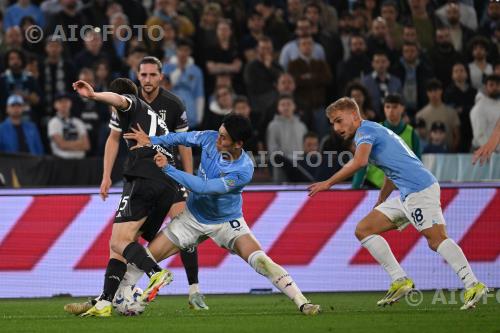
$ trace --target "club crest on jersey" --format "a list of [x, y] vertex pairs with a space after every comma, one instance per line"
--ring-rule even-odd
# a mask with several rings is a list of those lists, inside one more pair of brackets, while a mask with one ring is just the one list
[[228, 187], [232, 187], [235, 186], [235, 180], [231, 179], [225, 179], [225, 182]]
[[158, 111], [158, 113], [163, 121], [166, 121], [166, 113], [167, 111], [163, 109], [162, 109]]

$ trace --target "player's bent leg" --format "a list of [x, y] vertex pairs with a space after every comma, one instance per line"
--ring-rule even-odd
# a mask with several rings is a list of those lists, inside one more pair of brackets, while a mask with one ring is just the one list
[[479, 282], [472, 270], [468, 261], [460, 247], [451, 239], [447, 237], [445, 225], [443, 224], [435, 224], [429, 228], [421, 230], [421, 234], [426, 238], [431, 249], [437, 252], [443, 257], [456, 273], [460, 279], [464, 284], [466, 291], [464, 295], [464, 305], [460, 308], [463, 310], [475, 307], [478, 301], [488, 292], [488, 288], [483, 283]]
[[243, 259], [248, 262], [251, 267], [258, 273], [268, 278], [272, 284], [291, 299], [296, 304], [300, 311], [306, 315], [317, 315], [320, 311], [320, 306], [315, 304], [311, 304], [302, 293], [287, 271], [277, 264], [262, 251], [261, 246], [253, 236], [252, 234], [246, 234], [237, 238], [234, 245], [235, 252]]
[[[397, 301], [413, 290], [414, 284], [412, 280], [408, 278], [406, 273], [396, 259], [387, 242], [380, 234], [390, 230], [397, 229], [397, 224], [393, 223], [390, 218], [380, 211], [375, 208], [364, 218], [358, 224], [355, 231], [355, 235], [360, 241], [362, 246], [367, 249], [370, 253], [391, 277], [392, 281], [390, 286], [385, 296], [377, 302], [377, 306], [383, 306], [390, 305]], [[395, 213], [391, 218], [396, 219]], [[388, 205], [392, 204], [389, 201]]]

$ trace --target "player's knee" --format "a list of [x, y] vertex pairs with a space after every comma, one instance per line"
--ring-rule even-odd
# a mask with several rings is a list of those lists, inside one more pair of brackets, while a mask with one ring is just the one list
[[356, 227], [355, 231], [354, 233], [357, 239], [361, 241], [362, 240], [367, 237], [373, 234], [374, 233], [372, 229], [373, 228], [371, 228], [365, 224], [363, 224], [359, 223]]
[[269, 277], [280, 273], [278, 271], [282, 270], [280, 266], [275, 263], [271, 258], [267, 256], [265, 252], [261, 250], [259, 250], [252, 253], [248, 258], [248, 262], [253, 269], [258, 273], [264, 276]]
[[431, 250], [436, 251], [441, 243], [445, 240], [446, 240], [446, 237], [442, 236], [438, 236], [438, 237], [427, 238], [428, 245]]

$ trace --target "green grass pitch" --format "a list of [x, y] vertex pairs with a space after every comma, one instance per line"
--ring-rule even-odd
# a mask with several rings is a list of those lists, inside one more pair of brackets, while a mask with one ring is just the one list
[[192, 333], [215, 332], [219, 333], [234, 332], [256, 332], [260, 333], [275, 332], [291, 333], [296, 332], [416, 332], [420, 333], [435, 332], [491, 332], [500, 333], [500, 305], [495, 298], [489, 298], [487, 304], [479, 304], [477, 308], [469, 311], [459, 311], [460, 304], [431, 304], [435, 292], [425, 292], [423, 303], [416, 307], [409, 306], [404, 299], [392, 306], [378, 309], [375, 304], [378, 299], [382, 297], [383, 293], [337, 293], [305, 294], [316, 303], [322, 304], [323, 312], [315, 317], [307, 317], [300, 314], [292, 303], [282, 295], [207, 295], [207, 303], [210, 307], [209, 311], [197, 312], [187, 309], [187, 296], [162, 296], [149, 306], [145, 313], [138, 317], [125, 317], [117, 315], [111, 318], [80, 318], [67, 314], [62, 310], [65, 303], [76, 301], [72, 298], [28, 299], [18, 299], [0, 300], [0, 332], [94, 332], [98, 333], [119, 332], [147, 332]]

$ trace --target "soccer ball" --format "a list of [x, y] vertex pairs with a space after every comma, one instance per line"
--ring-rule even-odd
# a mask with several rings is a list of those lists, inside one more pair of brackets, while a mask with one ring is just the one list
[[136, 316], [141, 314], [145, 310], [145, 306], [143, 302], [141, 302], [140, 298], [143, 292], [143, 290], [138, 287], [134, 286], [127, 286], [123, 287], [120, 287], [115, 296], [113, 303], [114, 308], [121, 314], [125, 316]]

